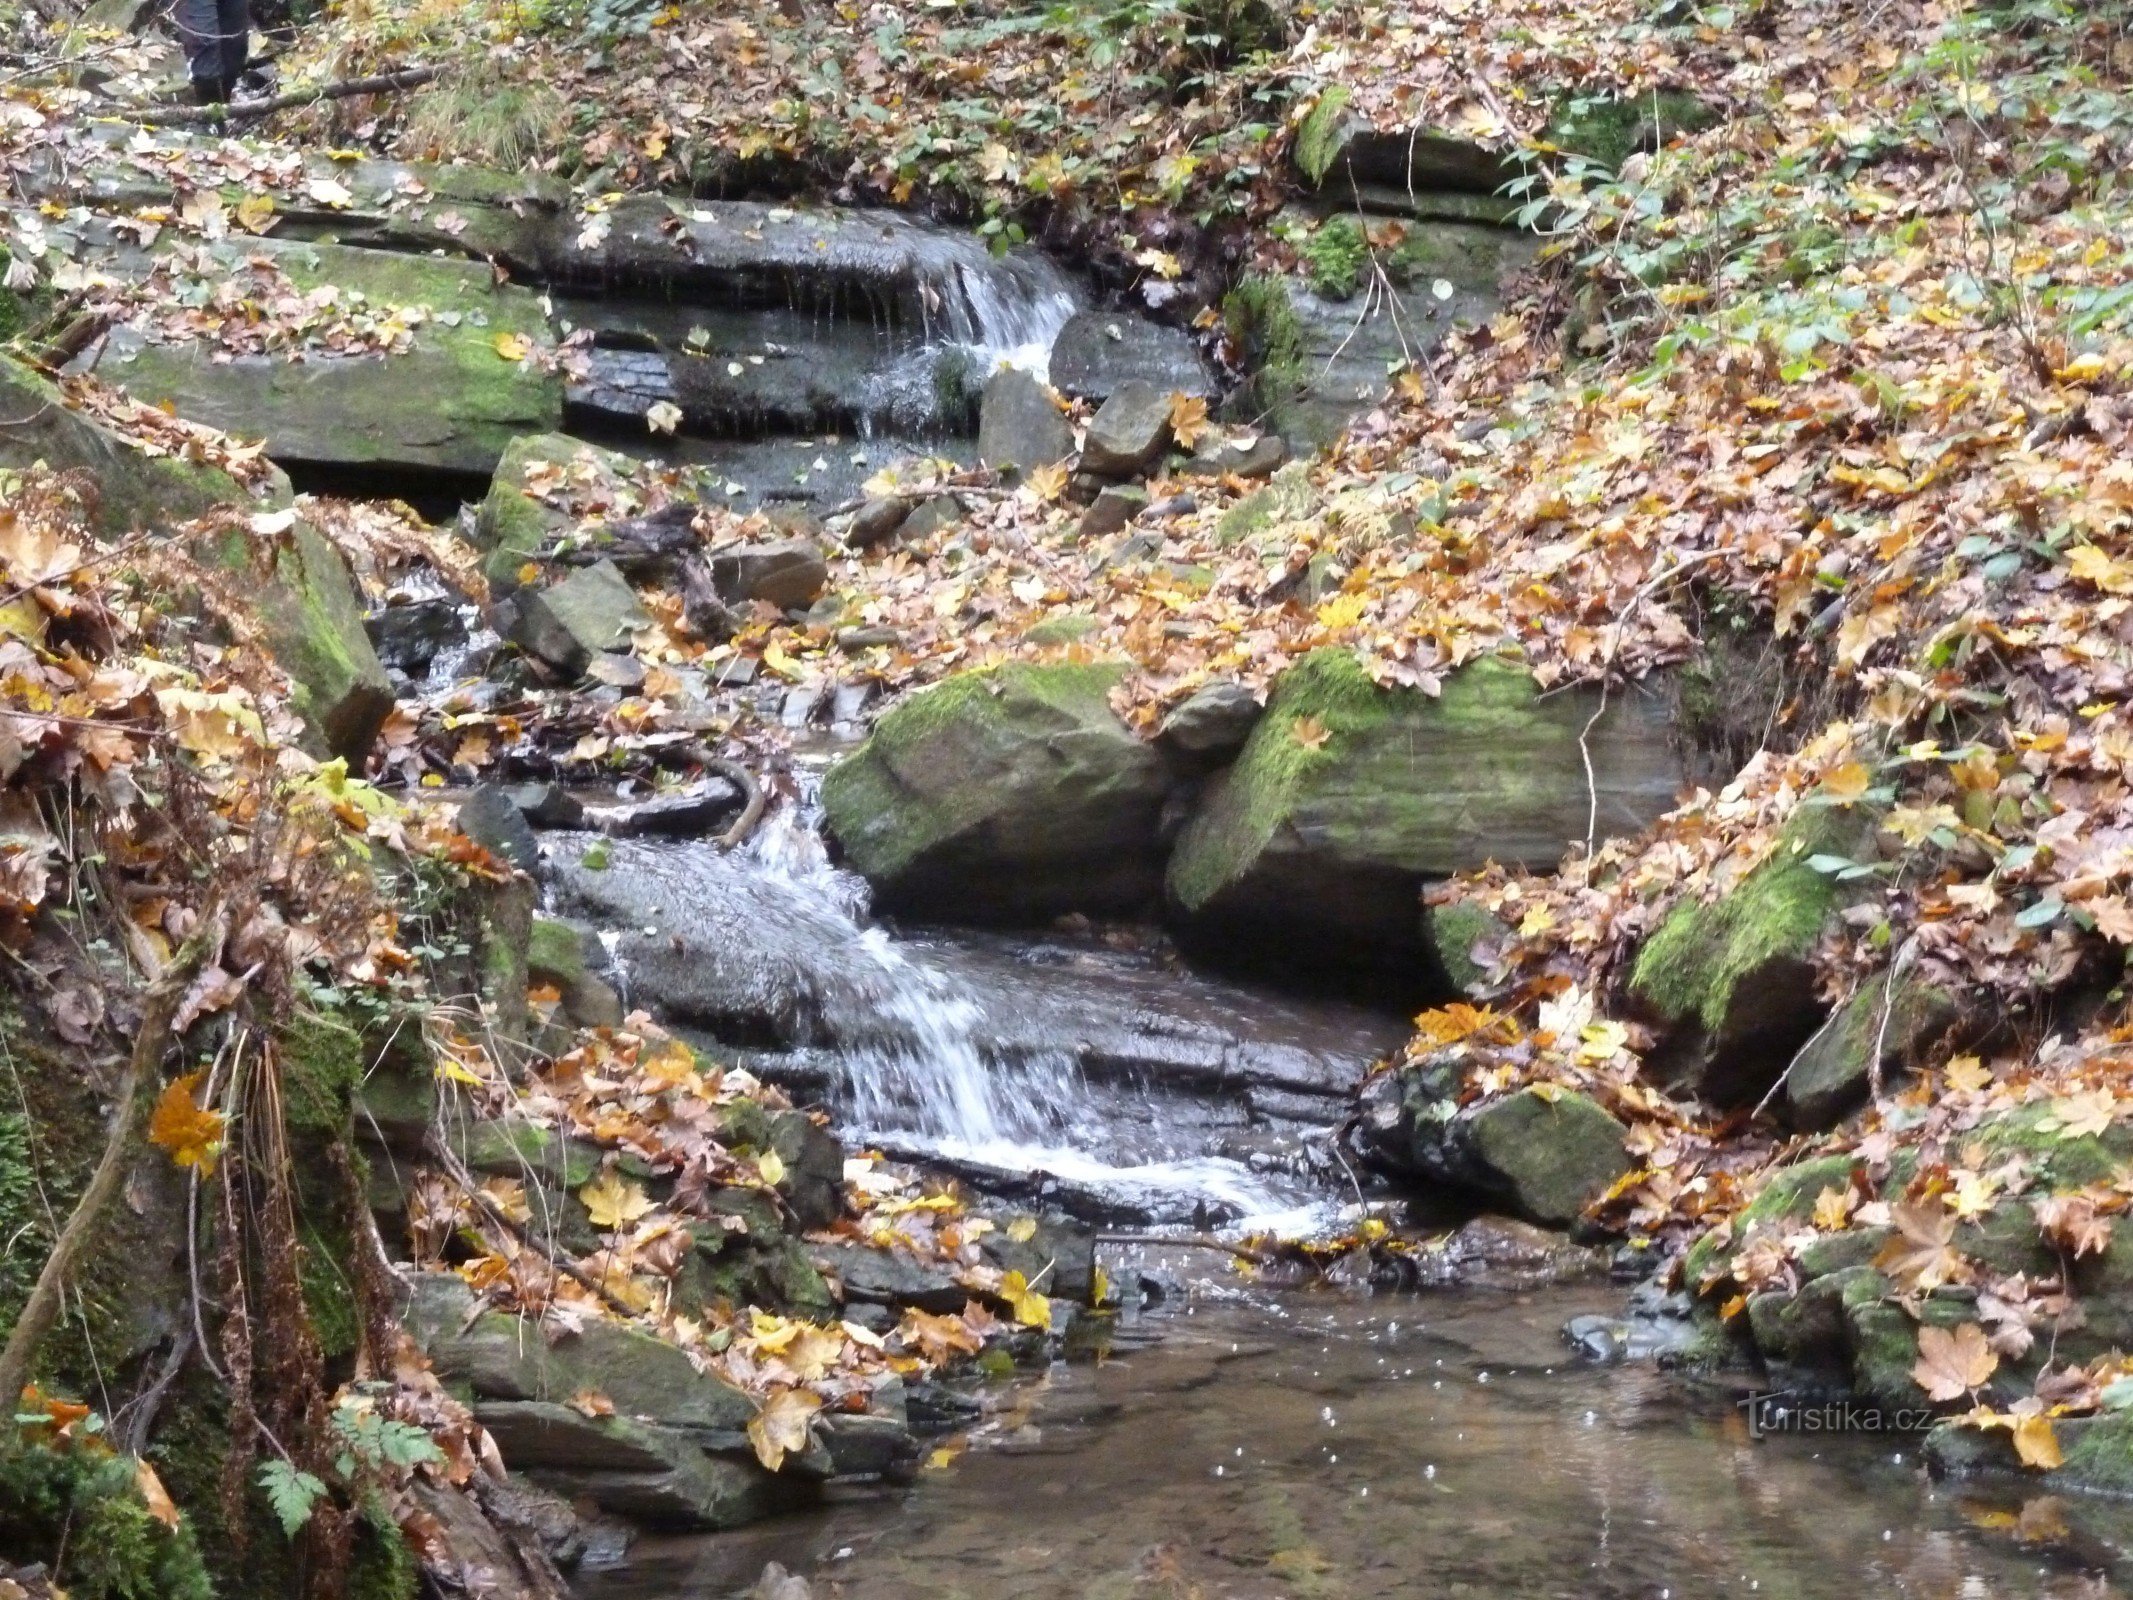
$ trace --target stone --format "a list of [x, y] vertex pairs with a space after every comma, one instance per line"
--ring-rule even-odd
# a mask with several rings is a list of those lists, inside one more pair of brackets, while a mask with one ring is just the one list
[[437, 598], [390, 606], [366, 618], [365, 626], [380, 664], [417, 677], [427, 674], [433, 660], [443, 651], [465, 643], [469, 635], [458, 602], [449, 599]]
[[725, 777], [714, 776], [700, 779], [679, 790], [604, 813], [598, 821], [602, 831], [616, 837], [642, 837], [695, 838], [717, 832], [729, 825], [740, 810], [744, 799], [738, 787]]
[[[1489, 861], [1547, 871], [1586, 833], [1589, 801], [1580, 737], [1597, 706], [1597, 690], [1540, 695], [1525, 670], [1498, 657], [1477, 660], [1447, 677], [1440, 695], [1378, 687], [1347, 651], [1314, 651], [1284, 674], [1235, 764], [1212, 780], [1169, 860], [1165, 891], [1179, 935], [1211, 954], [1259, 964], [1379, 977], [1411, 986], [1428, 957], [1418, 901], [1424, 881], [1479, 868]], [[1659, 698], [1634, 690], [1614, 694], [1589, 743], [1598, 787], [1598, 837], [1637, 832], [1671, 807], [1683, 775]]]
[[243, 257], [269, 256], [301, 292], [331, 288], [379, 307], [420, 308], [404, 352], [291, 360], [281, 354], [228, 356], [204, 343], [153, 343], [116, 329], [98, 372], [138, 398], [247, 438], [261, 438], [277, 462], [489, 475], [517, 435], [556, 431], [563, 421], [561, 376], [499, 353], [498, 341], [508, 338], [551, 347], [558, 339], [535, 291], [501, 282], [485, 263], [250, 236], [207, 246], [239, 273]]
[[1221, 436], [1210, 436], [1176, 470], [1176, 476], [1217, 479], [1229, 476], [1250, 480], [1269, 478], [1288, 461], [1290, 452], [1286, 441], [1277, 433], [1267, 432], [1252, 436], [1247, 444]]
[[899, 526], [898, 537], [905, 542], [917, 542], [958, 525], [964, 520], [964, 506], [954, 494], [943, 493], [924, 500], [911, 510]]
[[507, 1466], [566, 1496], [588, 1500], [602, 1510], [647, 1527], [676, 1530], [711, 1530], [741, 1526], [795, 1503], [808, 1488], [798, 1477], [768, 1474], [750, 1457], [708, 1454], [688, 1433], [620, 1416], [587, 1417], [566, 1403], [476, 1400], [473, 1416], [491, 1435]]
[[269, 652], [292, 679], [294, 707], [304, 721], [315, 752], [345, 759], [359, 772], [395, 699], [364, 625], [364, 610], [355, 582], [339, 549], [307, 522], [299, 520], [275, 536], [235, 528], [214, 536], [208, 554], [224, 571], [241, 575]]
[[72, 408], [59, 387], [14, 358], [0, 354], [0, 412], [11, 424], [0, 431], [0, 469], [23, 470], [40, 461], [56, 471], [86, 472], [96, 488], [88, 506], [97, 531], [115, 536], [198, 516], [225, 505], [264, 511], [288, 503], [289, 481], [279, 470], [269, 470], [254, 484], [241, 484], [222, 469], [165, 455], [148, 455], [122, 433]]
[[1477, 998], [1486, 989], [1490, 971], [1491, 951], [1507, 948], [1513, 940], [1512, 930], [1488, 912], [1470, 902], [1456, 901], [1426, 908], [1427, 938], [1450, 988]]
[[1242, 750], [1264, 709], [1251, 691], [1238, 684], [1224, 682], [1205, 685], [1166, 714], [1155, 737], [1160, 747], [1203, 769], [1225, 765]]
[[872, 649], [899, 647], [903, 638], [895, 628], [881, 625], [840, 629], [835, 636], [835, 643], [838, 649], [847, 653], [856, 653]]
[[[576, 519], [530, 491], [532, 482], [589, 479], [601, 485], [626, 481], [631, 469], [628, 459], [565, 434], [530, 434], [513, 440], [506, 448], [474, 519], [473, 540], [487, 555], [482, 568], [495, 593], [506, 594], [521, 587], [520, 569], [547, 549], [557, 537], [575, 527]], [[508, 638], [508, 628], [496, 629]]]
[[526, 782], [508, 787], [506, 793], [528, 823], [535, 828], [567, 830], [583, 827], [585, 819], [585, 807], [558, 782]]
[[591, 972], [587, 944], [589, 935], [567, 920], [535, 914], [527, 954], [528, 984], [551, 984], [559, 993], [564, 1014], [579, 1026], [618, 1027], [623, 1019], [622, 1007], [612, 988]]
[[[1872, 830], [1865, 808], [1803, 807], [1783, 832], [1770, 856], [1713, 903], [1684, 900], [1670, 909], [1639, 951], [1630, 972], [1630, 996], [1663, 1031], [1659, 1046], [1647, 1059], [1654, 1077], [1723, 1107], [1755, 1103], [1813, 1035], [1825, 1016], [1811, 954], [1824, 929], [1856, 894], [1808, 863], [1818, 853], [1850, 857]], [[1809, 1111], [1822, 1116], [1843, 1099], [1838, 1065], [1817, 1063], [1818, 1091], [1810, 1096]]]
[[1883, 1084], [1891, 1085], [1959, 1026], [1960, 1009], [1953, 995], [1937, 986], [1906, 978], [1895, 986], [1893, 1001], [1887, 973], [1866, 981], [1790, 1061], [1784, 1082], [1788, 1119], [1799, 1129], [1827, 1129], [1868, 1099], [1876, 1064]]
[[868, 501], [853, 514], [845, 536], [845, 542], [849, 548], [863, 550], [887, 543], [898, 535], [910, 513], [911, 503], [902, 497], [890, 496]]
[[504, 789], [494, 784], [481, 784], [460, 804], [457, 821], [460, 831], [515, 868], [536, 877], [541, 869], [540, 846], [523, 812]]
[[1210, 399], [1219, 391], [1212, 372], [1191, 335], [1184, 330], [1157, 324], [1130, 312], [1086, 310], [1073, 315], [1057, 334], [1049, 356], [1049, 381], [1069, 398], [1105, 401], [1129, 381], [1148, 384], [1160, 391]]
[[1148, 506], [1147, 491], [1137, 486], [1114, 485], [1101, 490], [1077, 526], [1076, 537], [1082, 540], [1103, 538], [1119, 532]]
[[1148, 472], [1160, 459], [1172, 440], [1169, 397], [1148, 383], [1136, 380], [1121, 385], [1100, 407], [1087, 428], [1080, 460], [1081, 469], [1109, 478], [1133, 478]]
[[850, 866], [868, 879], [885, 910], [983, 922], [1035, 921], [1076, 910], [1093, 914], [1127, 911], [1147, 901], [1160, 879], [1156, 831], [1166, 783], [1160, 758], [1116, 717], [1106, 697], [1123, 669], [1114, 664], [1007, 665], [958, 675], [911, 697], [882, 717], [864, 747], [832, 769], [823, 786], [826, 825]]
[[710, 563], [713, 584], [721, 599], [732, 605], [760, 601], [784, 611], [806, 609], [823, 592], [827, 579], [827, 566], [818, 543], [806, 538], [745, 547], [713, 556]]
[[1569, 1227], [1632, 1166], [1624, 1145], [1627, 1129], [1592, 1098], [1572, 1090], [1527, 1088], [1460, 1106], [1467, 1059], [1455, 1048], [1371, 1081], [1364, 1094], [1358, 1137], [1372, 1164], [1401, 1176], [1448, 1184], [1511, 1206], [1522, 1217], [1550, 1227]]
[[593, 655], [587, 665], [585, 675], [590, 682], [619, 690], [626, 694], [633, 693], [643, 687], [648, 677], [648, 670], [636, 657], [603, 650]]
[[575, 571], [560, 583], [522, 595], [511, 641], [567, 682], [583, 677], [595, 654], [627, 645], [632, 632], [649, 624], [632, 588], [612, 561], [603, 560]]
[[1073, 433], [1049, 388], [1025, 370], [1004, 367], [986, 382], [981, 399], [978, 456], [985, 465], [1020, 475], [1064, 460], [1074, 449]]
[[873, 1248], [860, 1242], [810, 1243], [809, 1254], [816, 1267], [839, 1284], [847, 1303], [880, 1305], [898, 1309], [914, 1307], [937, 1315], [959, 1312], [976, 1295], [958, 1281], [953, 1268], [945, 1263], [923, 1260], [904, 1251]]

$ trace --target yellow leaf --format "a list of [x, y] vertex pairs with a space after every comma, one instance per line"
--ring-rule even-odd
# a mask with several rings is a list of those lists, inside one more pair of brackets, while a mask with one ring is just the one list
[[1090, 1301], [1093, 1306], [1103, 1306], [1111, 1301], [1111, 1287], [1107, 1272], [1099, 1263], [1092, 1268]]
[[1027, 1242], [1035, 1236], [1037, 1229], [1036, 1219], [1029, 1216], [1018, 1216], [1007, 1225], [1004, 1231], [1008, 1239], [1018, 1243]]
[[1871, 773], [1863, 762], [1853, 761], [1839, 766], [1823, 779], [1822, 793], [1842, 803], [1848, 804], [1863, 797], [1871, 785]]
[[1066, 489], [1069, 477], [1067, 469], [1062, 462], [1031, 468], [1025, 478], [1025, 485], [1039, 500], [1050, 503], [1058, 501]]
[[820, 1397], [805, 1389], [780, 1389], [770, 1397], [746, 1427], [759, 1462], [769, 1471], [778, 1472], [788, 1454], [804, 1451], [808, 1446], [811, 1421], [824, 1404]]
[[1952, 1330], [1930, 1325], [1920, 1327], [1918, 1337], [1919, 1356], [1910, 1374], [1932, 1400], [1951, 1401], [1983, 1385], [1997, 1368], [2000, 1359], [1987, 1342], [1981, 1326], [1967, 1322]]
[[1007, 1301], [1017, 1322], [1025, 1326], [1049, 1330], [1051, 1323], [1051, 1311], [1048, 1297], [1034, 1290], [1020, 1271], [1010, 1271], [1003, 1276], [999, 1291], [1001, 1298]]
[[1173, 392], [1170, 398], [1169, 420], [1174, 437], [1181, 448], [1191, 451], [1208, 426], [1208, 407], [1205, 397], [1189, 396], [1181, 392]]
[[1296, 743], [1309, 750], [1317, 751], [1326, 744], [1330, 736], [1330, 730], [1314, 716], [1306, 715], [1297, 718], [1291, 723], [1289, 733]]
[[2020, 1417], [2012, 1429], [2013, 1442], [2020, 1460], [2026, 1466], [2043, 1470], [2055, 1469], [2063, 1464], [2064, 1458], [2051, 1419], [2042, 1413]]
[[614, 1404], [610, 1398], [600, 1391], [588, 1387], [579, 1389], [564, 1403], [590, 1420], [613, 1415], [615, 1411]]
[[1832, 1187], [1824, 1187], [1817, 1196], [1813, 1211], [1813, 1223], [1816, 1228], [1823, 1231], [1837, 1231], [1844, 1228], [1857, 1201], [1856, 1192], [1848, 1188]]
[[276, 207], [273, 198], [265, 194], [246, 194], [234, 209], [234, 216], [240, 227], [253, 234], [263, 234], [273, 226], [276, 220]]
[[775, 1188], [786, 1176], [786, 1165], [775, 1150], [762, 1152], [756, 1159], [760, 1181], [767, 1187]]
[[643, 1216], [652, 1209], [652, 1202], [640, 1186], [609, 1170], [581, 1189], [579, 1195], [595, 1227], [605, 1231], [617, 1229]]
[[2067, 567], [2071, 575], [2109, 593], [2124, 593], [2133, 588], [2133, 574], [2121, 563], [2094, 545], [2079, 545], [2067, 552]]
[[1368, 605], [1368, 596], [1360, 593], [1338, 595], [1324, 602], [1317, 608], [1316, 617], [1321, 626], [1329, 630], [1337, 631], [1351, 627], [1360, 621]]
[[180, 1525], [180, 1515], [155, 1469], [147, 1460], [137, 1458], [135, 1464], [136, 1487], [149, 1513], [166, 1527], [175, 1531]]
[[1976, 1055], [1964, 1054], [1950, 1059], [1944, 1068], [1943, 1075], [1946, 1087], [1952, 1091], [1963, 1093], [1974, 1093], [1984, 1088], [1991, 1080], [1991, 1075]]
[[506, 330], [495, 335], [492, 344], [501, 359], [511, 362], [522, 361], [530, 353], [531, 343], [522, 335]]
[[211, 1175], [223, 1144], [224, 1119], [219, 1112], [197, 1106], [193, 1100], [204, 1074], [198, 1071], [171, 1082], [164, 1090], [153, 1112], [149, 1133], [151, 1142], [166, 1150], [177, 1164], [198, 1169], [203, 1178]]

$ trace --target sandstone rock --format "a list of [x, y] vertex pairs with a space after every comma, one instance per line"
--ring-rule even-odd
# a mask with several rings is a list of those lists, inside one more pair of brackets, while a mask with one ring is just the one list
[[1076, 537], [1085, 541], [1109, 536], [1123, 530], [1148, 504], [1147, 491], [1137, 486], [1113, 485], [1101, 491], [1077, 525]]
[[813, 540], [799, 539], [746, 547], [714, 556], [711, 562], [712, 581], [721, 598], [730, 604], [762, 601], [783, 610], [805, 609], [821, 594], [827, 579], [827, 566], [819, 546]]
[[868, 501], [853, 515], [845, 536], [847, 546], [854, 549], [866, 549], [886, 543], [897, 536], [910, 513], [911, 503], [901, 497], [891, 496]]
[[1157, 883], [1156, 825], [1166, 784], [1159, 757], [1118, 720], [1106, 697], [1120, 670], [1107, 664], [1015, 665], [965, 673], [917, 694], [881, 718], [866, 745], [831, 771], [823, 787], [826, 825], [854, 869], [866, 877], [887, 909], [959, 920], [1005, 922], [1042, 919], [1069, 911], [1116, 912], [1143, 903]]
[[366, 619], [366, 630], [381, 664], [417, 677], [424, 674], [439, 653], [466, 642], [468, 635], [457, 601], [439, 598], [389, 606]]
[[1176, 472], [1180, 477], [1213, 478], [1232, 476], [1248, 480], [1270, 477], [1290, 459], [1288, 446], [1278, 433], [1260, 433], [1247, 444], [1236, 444], [1225, 437], [1214, 436], [1204, 441], [1192, 456], [1178, 466]]
[[558, 782], [549, 781], [524, 783], [507, 787], [506, 793], [529, 824], [538, 829], [575, 829], [584, 825], [585, 807]]
[[1784, 1087], [1789, 1118], [1797, 1128], [1829, 1128], [1868, 1098], [1877, 1061], [1883, 1086], [1893, 1085], [1921, 1054], [1959, 1025], [1960, 1009], [1953, 995], [1938, 987], [1906, 978], [1891, 989], [1886, 973], [1866, 982], [1790, 1062]]
[[598, 821], [602, 831], [616, 837], [702, 837], [725, 829], [739, 812], [744, 800], [738, 787], [724, 777], [712, 776], [697, 780], [683, 789], [603, 813]]
[[957, 525], [963, 521], [965, 513], [962, 503], [953, 494], [944, 493], [930, 497], [911, 509], [898, 528], [897, 537], [908, 542], [917, 542]]
[[460, 805], [457, 822], [460, 831], [512, 866], [534, 877], [542, 868], [538, 842], [522, 811], [504, 789], [492, 784], [479, 785]]
[[649, 623], [632, 588], [613, 563], [605, 560], [577, 570], [558, 584], [519, 596], [519, 614], [511, 640], [567, 682], [582, 677], [596, 653], [627, 646], [633, 632]]
[[1075, 448], [1072, 431], [1057, 405], [1052, 391], [1030, 374], [1017, 368], [1004, 368], [987, 380], [980, 405], [979, 458], [988, 466], [1019, 473], [1061, 461]]
[[1075, 314], [1060, 330], [1049, 357], [1049, 378], [1061, 393], [1073, 398], [1103, 402], [1128, 382], [1143, 382], [1166, 394], [1175, 392], [1198, 397], [1211, 397], [1218, 391], [1212, 374], [1189, 332], [1157, 324], [1129, 312], [1088, 310]]
[[1156, 737], [1160, 747], [1203, 767], [1220, 766], [1236, 756], [1243, 748], [1264, 710], [1251, 691], [1236, 683], [1219, 682], [1206, 685], [1171, 710], [1162, 721]]
[[1150, 384], [1135, 379], [1119, 386], [1097, 411], [1086, 431], [1080, 462], [1082, 469], [1108, 478], [1131, 478], [1145, 473], [1156, 464], [1171, 441], [1170, 398]]
[[[1546, 870], [1586, 831], [1589, 799], [1579, 735], [1595, 709], [1596, 691], [1540, 696], [1524, 670], [1493, 657], [1471, 663], [1447, 679], [1440, 696], [1377, 687], [1347, 652], [1322, 649], [1285, 673], [1235, 764], [1213, 781], [1169, 860], [1165, 889], [1182, 935], [1215, 954], [1268, 959], [1297, 971], [1311, 965], [1407, 982], [1427, 958], [1418, 905], [1423, 881], [1498, 861]], [[1615, 694], [1590, 742], [1598, 788], [1600, 837], [1637, 830], [1671, 806], [1681, 775], [1663, 709], [1635, 691]]]

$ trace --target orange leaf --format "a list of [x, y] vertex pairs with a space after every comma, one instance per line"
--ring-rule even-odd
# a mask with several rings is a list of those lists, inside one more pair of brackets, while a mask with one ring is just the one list
[[197, 1169], [203, 1178], [211, 1175], [223, 1144], [224, 1119], [219, 1112], [198, 1106], [193, 1099], [204, 1073], [196, 1072], [171, 1082], [161, 1094], [152, 1116], [149, 1132], [151, 1142], [166, 1150], [177, 1164]]

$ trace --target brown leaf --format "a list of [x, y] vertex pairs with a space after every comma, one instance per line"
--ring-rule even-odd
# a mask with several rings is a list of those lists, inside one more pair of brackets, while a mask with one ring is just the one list
[[166, 1150], [179, 1165], [197, 1168], [203, 1177], [211, 1175], [221, 1148], [225, 1121], [219, 1112], [196, 1105], [194, 1098], [204, 1074], [198, 1071], [175, 1080], [164, 1089], [152, 1115], [149, 1133], [150, 1142]]
[[104, 1004], [101, 992], [93, 988], [67, 987], [54, 992], [44, 1003], [59, 1037], [67, 1043], [78, 1045], [87, 1044], [103, 1020]]
[[2062, 1466], [2064, 1459], [2051, 1419], [2040, 1411], [2036, 1414], [2021, 1416], [2012, 1429], [2013, 1442], [2023, 1465], [2042, 1470], [2049, 1470]]
[[183, 1034], [200, 1016], [225, 1009], [243, 994], [247, 976], [232, 975], [219, 965], [209, 965], [196, 977], [185, 992], [172, 1023], [173, 1034]]
[[1967, 1264], [1951, 1245], [1957, 1221], [1937, 1200], [1917, 1203], [1898, 1202], [1889, 1209], [1896, 1232], [1877, 1256], [1874, 1264], [1891, 1275], [1906, 1293], [1927, 1293], [1950, 1282], [1961, 1281], [1967, 1274]]
[[1933, 1401], [1953, 1401], [1987, 1382], [2000, 1361], [1987, 1342], [1982, 1328], [1974, 1323], [1964, 1323], [1952, 1331], [1929, 1325], [1920, 1327], [1918, 1338], [1919, 1357], [1912, 1369], [1912, 1377]]

